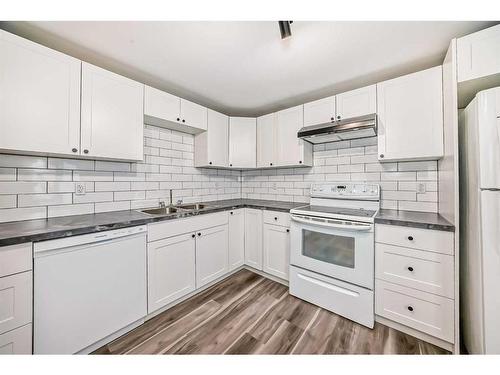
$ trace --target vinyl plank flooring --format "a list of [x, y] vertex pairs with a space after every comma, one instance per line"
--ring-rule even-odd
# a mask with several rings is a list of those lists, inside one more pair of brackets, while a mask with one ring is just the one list
[[123, 336], [96, 350], [93, 354], [298, 354], [447, 354], [445, 350], [378, 323], [377, 322], [372, 330], [288, 294], [288, 289], [283, 285], [246, 270], [241, 270], [215, 285], [161, 313]]

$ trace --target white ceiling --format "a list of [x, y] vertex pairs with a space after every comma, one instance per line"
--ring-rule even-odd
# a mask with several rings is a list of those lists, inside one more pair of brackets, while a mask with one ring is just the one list
[[87, 61], [231, 115], [253, 116], [262, 114], [440, 64], [451, 39], [490, 26], [493, 22], [311, 22], [297, 21], [292, 24], [292, 37], [281, 41], [278, 26], [276, 21], [222, 22], [185, 22], [181, 21], [135, 22], [100, 22], [1, 22], [0, 27]]

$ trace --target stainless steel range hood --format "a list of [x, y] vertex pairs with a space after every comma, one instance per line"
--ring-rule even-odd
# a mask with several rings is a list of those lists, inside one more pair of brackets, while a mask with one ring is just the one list
[[329, 122], [322, 124], [304, 127], [299, 130], [297, 137], [313, 144], [317, 144], [331, 142], [377, 136], [377, 118], [376, 114], [371, 114], [369, 115]]

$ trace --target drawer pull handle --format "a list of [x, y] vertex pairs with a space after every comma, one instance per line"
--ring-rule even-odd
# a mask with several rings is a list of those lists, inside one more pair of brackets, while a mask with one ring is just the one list
[[195, 238], [195, 234], [192, 234], [191, 237], [194, 238]]
[[411, 312], [415, 311], [413, 310], [415, 309], [411, 306], [408, 306], [407, 309]]
[[413, 236], [408, 236], [408, 240], [411, 241], [413, 241], [414, 237], [413, 239]]
[[414, 268], [410, 266], [409, 268], [408, 266], [408, 271], [413, 272], [414, 270]]
[[199, 232], [196, 234], [199, 236], [201, 236], [201, 233]]

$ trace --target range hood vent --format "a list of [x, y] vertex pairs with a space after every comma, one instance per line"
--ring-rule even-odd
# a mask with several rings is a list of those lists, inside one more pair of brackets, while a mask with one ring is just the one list
[[368, 115], [352, 118], [329, 122], [322, 124], [304, 127], [300, 129], [297, 135], [299, 138], [304, 140], [313, 144], [318, 144], [346, 140], [363, 138], [375, 136], [377, 135], [377, 117], [375, 113]]

